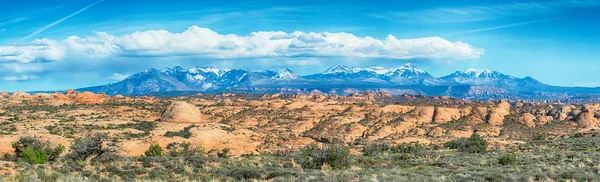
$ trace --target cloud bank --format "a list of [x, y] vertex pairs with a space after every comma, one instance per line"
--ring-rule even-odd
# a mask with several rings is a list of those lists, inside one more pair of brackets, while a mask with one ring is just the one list
[[116, 36], [101, 32], [96, 32], [94, 36], [84, 37], [71, 36], [64, 40], [38, 39], [27, 44], [0, 46], [0, 62], [8, 62], [27, 63], [59, 61], [73, 59], [83, 60], [92, 59], [103, 59], [113, 57], [152, 57], [189, 56], [219, 59], [267, 58], [290, 57], [349, 57], [372, 58], [411, 59], [419, 58], [437, 60], [459, 60], [476, 59], [483, 55], [485, 51], [460, 41], [452, 42], [439, 37], [429, 37], [410, 39], [399, 39], [389, 34], [383, 41], [372, 37], [358, 37], [349, 33], [312, 32], [306, 33], [298, 31], [290, 33], [276, 31], [266, 32], [254, 32], [249, 35], [243, 36], [228, 34], [220, 34], [209, 29], [193, 26], [180, 33], [174, 33], [163, 30], [153, 30], [133, 33], [121, 36]]
[[38, 77], [34, 75], [22, 75], [18, 76], [8, 76], [3, 78], [2, 80], [9, 82], [25, 81], [29, 80], [38, 79]]
[[453, 42], [439, 37], [429, 37], [409, 39], [400, 39], [390, 35], [382, 39], [377, 39], [369, 36], [361, 37], [348, 33], [312, 32], [307, 33], [298, 31], [289, 33], [278, 31], [266, 31], [254, 32], [248, 35], [221, 34], [206, 28], [192, 26], [182, 32], [175, 33], [163, 30], [140, 31], [123, 35], [113, 35], [103, 32], [96, 32], [93, 36], [85, 37], [72, 36], [61, 40], [43, 38], [28, 42], [0, 46], [0, 82], [25, 82], [48, 84], [65, 84], [64, 79], [70, 80], [68, 84], [77, 87], [96, 85], [122, 80], [128, 75], [149, 68], [157, 68], [172, 67], [177, 65], [187, 67], [193, 66], [242, 67], [250, 69], [272, 69], [286, 67], [290, 68], [327, 66], [340, 63], [357, 64], [361, 61], [384, 60], [389, 61], [410, 59], [415, 60], [446, 61], [469, 60], [477, 59], [484, 54], [484, 50], [460, 41]]

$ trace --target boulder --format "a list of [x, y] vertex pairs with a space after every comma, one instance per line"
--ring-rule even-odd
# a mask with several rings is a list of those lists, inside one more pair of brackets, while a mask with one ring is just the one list
[[598, 121], [594, 116], [595, 110], [592, 108], [588, 106], [584, 106], [581, 111], [575, 118], [575, 120], [579, 126], [585, 128], [589, 128], [597, 126], [598, 122]]

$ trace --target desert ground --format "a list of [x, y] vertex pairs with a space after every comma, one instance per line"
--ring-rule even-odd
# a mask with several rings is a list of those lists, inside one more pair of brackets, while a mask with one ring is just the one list
[[[489, 155], [498, 155], [517, 149], [524, 155], [532, 149], [521, 149], [541, 138], [545, 141], [557, 141], [577, 137], [589, 137], [593, 141], [599, 129], [600, 104], [590, 103], [583, 104], [555, 103], [544, 101], [474, 101], [441, 97], [430, 97], [419, 95], [392, 96], [384, 93], [357, 93], [345, 96], [314, 94], [282, 95], [278, 94], [262, 95], [247, 95], [239, 94], [197, 95], [181, 97], [127, 97], [119, 95], [112, 96], [70, 90], [65, 93], [58, 92], [50, 94], [40, 93], [31, 95], [23, 92], [5, 93], [0, 94], [0, 152], [7, 156], [14, 155], [13, 143], [23, 136], [33, 136], [40, 140], [49, 141], [54, 145], [63, 145], [67, 149], [62, 155], [66, 155], [74, 141], [87, 136], [102, 135], [106, 142], [118, 149], [117, 154], [124, 158], [134, 158], [144, 156], [150, 145], [155, 144], [165, 147], [172, 143], [186, 143], [202, 148], [207, 158], [225, 157], [238, 162], [248, 160], [248, 156], [288, 153], [305, 149], [310, 145], [322, 146], [347, 145], [349, 154], [355, 156], [365, 155], [368, 148], [375, 145], [398, 146], [405, 144], [424, 146], [441, 146], [461, 138], [468, 138], [475, 134], [482, 137], [488, 144], [486, 150], [505, 151]], [[37, 170], [36, 166], [20, 164], [19, 159], [10, 160], [5, 156], [0, 173], [7, 181], [24, 180], [18, 175]], [[216, 181], [256, 180], [277, 181], [277, 177], [269, 177], [265, 174], [256, 178], [217, 177], [211, 179]], [[116, 180], [132, 180], [117, 174], [111, 178], [99, 168], [87, 167], [94, 169], [104, 178]], [[525, 178], [532, 181], [552, 181], [571, 178], [534, 178]], [[333, 176], [311, 180], [316, 181], [331, 179], [338, 181], [336, 176], [345, 173], [337, 171]], [[424, 178], [439, 181], [456, 181], [457, 177], [441, 178]], [[598, 175], [598, 160], [590, 163], [597, 170], [588, 175]], [[223, 161], [212, 161], [213, 167], [225, 165]], [[359, 175], [349, 181], [362, 181], [365, 175]], [[574, 168], [588, 166], [576, 160]], [[311, 181], [296, 178], [292, 175], [292, 181]], [[191, 179], [181, 176], [164, 179]], [[150, 175], [140, 173], [138, 180]], [[462, 165], [452, 165], [451, 170]], [[353, 163], [350, 168], [359, 168]], [[88, 180], [93, 178], [81, 174]]]

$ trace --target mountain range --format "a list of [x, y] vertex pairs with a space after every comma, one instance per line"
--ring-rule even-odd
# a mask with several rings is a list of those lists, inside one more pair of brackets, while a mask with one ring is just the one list
[[103, 92], [110, 95], [165, 95], [181, 93], [202, 92], [211, 93], [230, 92], [253, 93], [305, 93], [316, 92], [334, 94], [347, 94], [366, 91], [387, 92], [394, 95], [407, 94], [422, 94], [430, 96], [450, 96], [459, 98], [474, 99], [556, 99], [560, 100], [569, 99], [578, 99], [600, 95], [600, 88], [568, 87], [551, 86], [540, 82], [530, 77], [519, 78], [490, 70], [469, 69], [465, 71], [457, 71], [449, 75], [441, 77], [435, 77], [410, 63], [396, 68], [385, 68], [380, 66], [358, 67], [350, 67], [343, 65], [336, 65], [331, 67], [323, 72], [311, 75], [301, 76], [289, 69], [253, 71], [242, 69], [223, 69], [212, 67], [194, 67], [187, 69], [178, 66], [173, 68], [158, 69], [148, 69], [132, 75], [121, 81], [105, 85], [76, 89], [80, 91]]

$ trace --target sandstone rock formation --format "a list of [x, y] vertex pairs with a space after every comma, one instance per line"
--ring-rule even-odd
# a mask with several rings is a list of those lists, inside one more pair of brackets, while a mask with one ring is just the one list
[[535, 116], [529, 113], [525, 113], [517, 120], [526, 126], [530, 128], [532, 128], [536, 126], [535, 122], [536, 118]]
[[488, 124], [498, 126], [503, 124], [504, 123], [504, 119], [506, 115], [510, 114], [510, 103], [509, 103], [505, 101], [500, 101], [500, 103], [494, 108], [492, 108], [487, 117], [487, 122]]
[[538, 121], [537, 125], [540, 126], [544, 125], [549, 122], [553, 120], [553, 117], [549, 116], [539, 116], [537, 120], [538, 120]]
[[70, 89], [66, 91], [65, 95], [70, 98], [75, 98], [77, 96], [77, 92], [76, 92], [72, 89]]
[[4, 91], [3, 90], [1, 94], [0, 92], [0, 97], [4, 97], [5, 98], [9, 97], [9, 96], [8, 92]]
[[198, 107], [195, 106], [186, 102], [180, 101], [175, 101], [170, 104], [167, 108], [165, 112], [161, 115], [160, 120], [160, 121], [167, 122], [181, 122], [196, 123], [200, 123], [204, 122], [203, 116]]
[[585, 128], [589, 128], [597, 126], [598, 122], [598, 120], [594, 117], [595, 109], [587, 105], [586, 106], [585, 105], [579, 114], [575, 117], [575, 119], [579, 126]]
[[439, 107], [435, 109], [435, 112], [433, 120], [434, 121], [438, 123], [446, 123], [446, 122], [459, 119], [461, 116], [461, 111], [460, 113], [459, 109], [453, 108], [447, 108]]
[[[99, 95], [97, 95], [91, 92], [84, 92], [82, 93], [76, 94], [75, 99], [74, 97], [74, 102], [80, 104], [95, 104], [100, 103], [104, 101], [105, 96]], [[67, 96], [69, 95], [68, 93]]]

